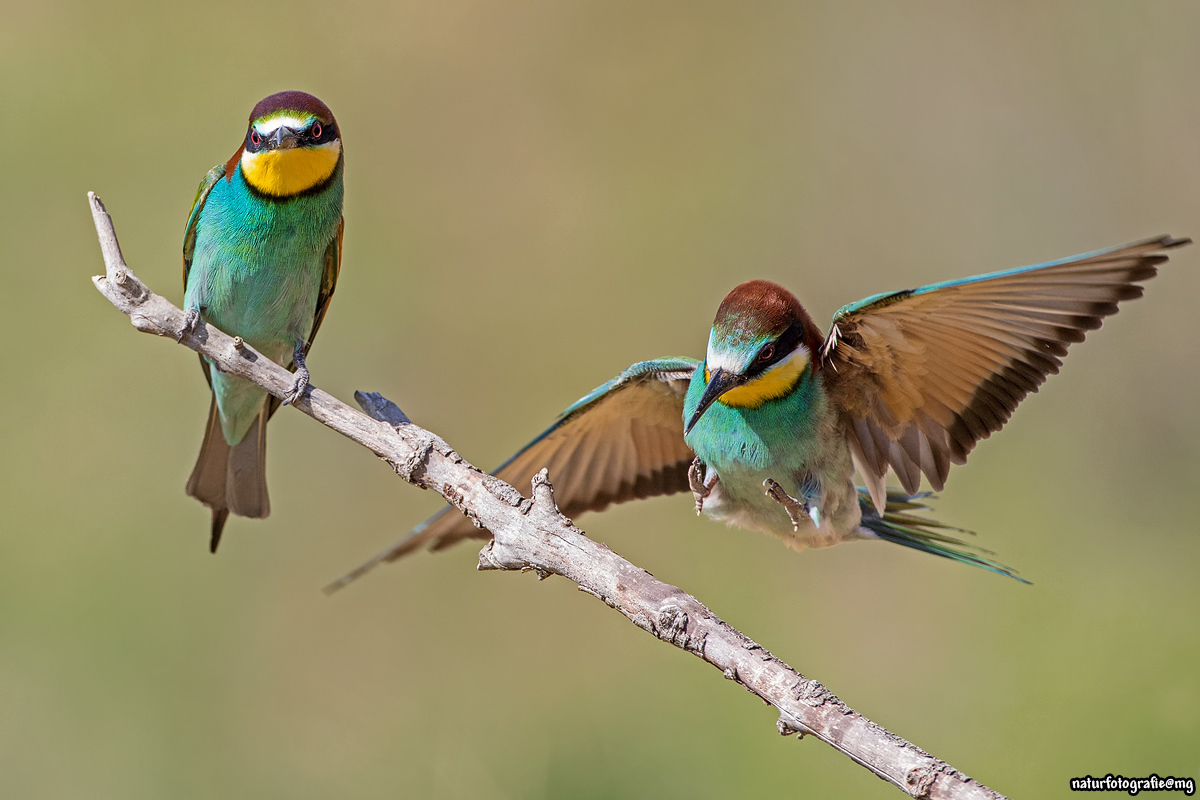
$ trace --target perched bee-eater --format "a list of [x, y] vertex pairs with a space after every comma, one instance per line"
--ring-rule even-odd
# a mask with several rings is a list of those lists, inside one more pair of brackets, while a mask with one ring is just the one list
[[343, 228], [343, 153], [338, 126], [329, 108], [315, 96], [291, 90], [264, 98], [253, 108], [244, 140], [229, 161], [210, 170], [199, 187], [186, 227], [183, 249], [185, 331], [193, 330], [200, 319], [254, 347], [259, 352], [296, 373], [289, 394], [281, 401], [248, 381], [221, 372], [202, 356], [201, 364], [212, 391], [209, 419], [199, 457], [187, 485], [187, 493], [212, 509], [210, 550], [216, 552], [228, 514], [259, 518], [270, 514], [265, 477], [265, 433], [267, 421], [279, 406], [299, 399], [310, 379], [304, 360], [327, 310], [339, 274]]
[[[776, 284], [758, 279], [736, 286], [719, 305], [704, 359], [672, 358], [636, 363], [565, 410], [556, 423], [494, 472], [499, 478], [523, 488], [540, 469], [547, 467], [561, 511], [570, 517], [626, 500], [692, 490], [697, 512], [732, 525], [773, 534], [797, 550], [860, 539], [881, 539], [1016, 577], [1008, 567], [965, 550], [951, 528], [911, 512], [923, 506], [919, 492], [922, 473], [935, 490], [943, 489], [951, 464], [962, 464], [977, 442], [1003, 426], [1022, 398], [1058, 370], [1068, 347], [1117, 311], [1119, 301], [1138, 298], [1169, 250], [1189, 242], [1166, 236], [1052, 262], [873, 296], [839, 309], [824, 336], [791, 292]], [[429, 542], [437, 550], [467, 537], [488, 538], [449, 507], [416, 528], [406, 538], [334, 585], [343, 585], [380, 562], [395, 559]], [[894, 471], [904, 491], [884, 488], [887, 471]], [[852, 479], [856, 470], [866, 487], [858, 489]]]

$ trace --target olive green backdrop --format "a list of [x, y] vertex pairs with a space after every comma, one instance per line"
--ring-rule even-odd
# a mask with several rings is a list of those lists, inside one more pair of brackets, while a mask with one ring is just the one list
[[[84, 194], [94, 189], [111, 209], [129, 265], [156, 290], [180, 302], [180, 239], [197, 182], [238, 146], [251, 105], [270, 92], [299, 87], [321, 96], [339, 116], [347, 152], [345, 269], [310, 363], [315, 384], [349, 401], [355, 389], [380, 390], [480, 466], [495, 465], [577, 397], [636, 360], [665, 355], [702, 355], [714, 307], [736, 282], [760, 276], [788, 284], [823, 324], [838, 306], [872, 293], [1050, 259], [1160, 233], [1200, 236], [1200, 6], [1193, 2], [867, 3], [518, 2], [105, 4], [7, 1], [0, 24], [0, 116], [6, 143], [0, 198], [0, 375], [0, 794], [6, 797], [202, 798], [325, 797], [557, 798], [790, 796], [887, 798], [898, 793], [823, 744], [777, 737], [773, 713], [709, 667], [655, 640], [564, 580], [477, 572], [471, 546], [389, 565], [332, 599], [318, 590], [439, 507], [439, 498], [403, 484], [368, 453], [286, 408], [271, 423], [269, 469], [274, 512], [267, 521], [232, 520], [219, 556], [207, 554], [208, 512], [183, 494], [209, 403], [193, 353], [137, 333], [89, 284], [102, 267]], [[950, 479], [938, 516], [981, 531], [980, 541], [1034, 582], [1030, 586], [881, 543], [796, 554], [769, 538], [695, 519], [687, 496], [640, 502], [578, 520], [590, 535], [683, 589], [870, 717], [997, 789], [1019, 797], [1064, 797], [1072, 775], [1200, 775], [1200, 538], [1195, 513], [1200, 474], [1200, 248], [1180, 251], [1146, 293], [1072, 352], [1064, 368]]]

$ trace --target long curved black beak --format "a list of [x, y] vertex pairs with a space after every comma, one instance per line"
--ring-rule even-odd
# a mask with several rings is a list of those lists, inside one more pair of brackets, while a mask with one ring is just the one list
[[278, 149], [285, 149], [298, 147], [301, 143], [301, 138], [298, 132], [286, 126], [281, 125], [268, 140], [268, 147], [273, 150]]
[[696, 409], [685, 427], [685, 436], [689, 433], [708, 408], [725, 393], [745, 383], [746, 379], [743, 375], [724, 371], [719, 368], [710, 373], [706, 388]]

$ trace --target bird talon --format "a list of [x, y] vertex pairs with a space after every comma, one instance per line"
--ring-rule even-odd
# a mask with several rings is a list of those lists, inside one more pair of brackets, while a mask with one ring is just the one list
[[297, 372], [291, 387], [282, 402], [282, 405], [288, 405], [293, 403], [301, 397], [309, 383], [310, 374], [307, 369], [301, 368]]
[[792, 497], [773, 479], [768, 478], [763, 481], [765, 494], [783, 506], [793, 525], [794, 531], [798, 532], [801, 521], [806, 517], [812, 518], [815, 522], [819, 517], [819, 511], [808, 503]]
[[695, 502], [695, 509], [697, 516], [702, 514], [704, 500], [710, 495], [718, 480], [718, 476], [715, 472], [710, 479], [705, 477], [706, 467], [699, 457], [695, 457], [688, 469], [688, 480]]
[[295, 378], [290, 388], [282, 401], [282, 405], [289, 405], [299, 399], [309, 384], [310, 378], [310, 373], [306, 366], [303, 344], [297, 344], [294, 351], [294, 362], [296, 366]]

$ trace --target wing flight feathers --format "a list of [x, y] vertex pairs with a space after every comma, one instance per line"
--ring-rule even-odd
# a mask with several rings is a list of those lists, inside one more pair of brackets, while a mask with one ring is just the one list
[[203, 178], [197, 190], [185, 229], [183, 248], [183, 281], [185, 289], [193, 258], [195, 246], [197, 224], [202, 210], [212, 189], [216, 184], [226, 173], [226, 164], [214, 166]]
[[1043, 264], [875, 296], [843, 308], [836, 314], [819, 363], [830, 395], [845, 417], [852, 453], [877, 508], [884, 508], [883, 478], [891, 468], [907, 492], [916, 493], [923, 473], [935, 490], [943, 488], [951, 464], [962, 464], [976, 443], [1002, 427], [1022, 399], [1058, 370], [1070, 344], [1083, 340], [1087, 332], [1101, 327], [1103, 318], [1117, 312], [1119, 302], [1142, 296], [1142, 283], [1154, 276], [1170, 250], [1191, 241], [1164, 236]]
[[[683, 406], [689, 380], [700, 362], [682, 357], [637, 363], [568, 407], [554, 424], [492, 473], [524, 493], [539, 470], [547, 468], [559, 508], [568, 518], [626, 501], [688, 490], [687, 470], [694, 456], [683, 437]], [[468, 519], [448, 506], [415, 528], [405, 538], [330, 586], [329, 590], [341, 588], [384, 561], [393, 561], [426, 545], [437, 551], [468, 538], [487, 539], [492, 534], [474, 527]]]

